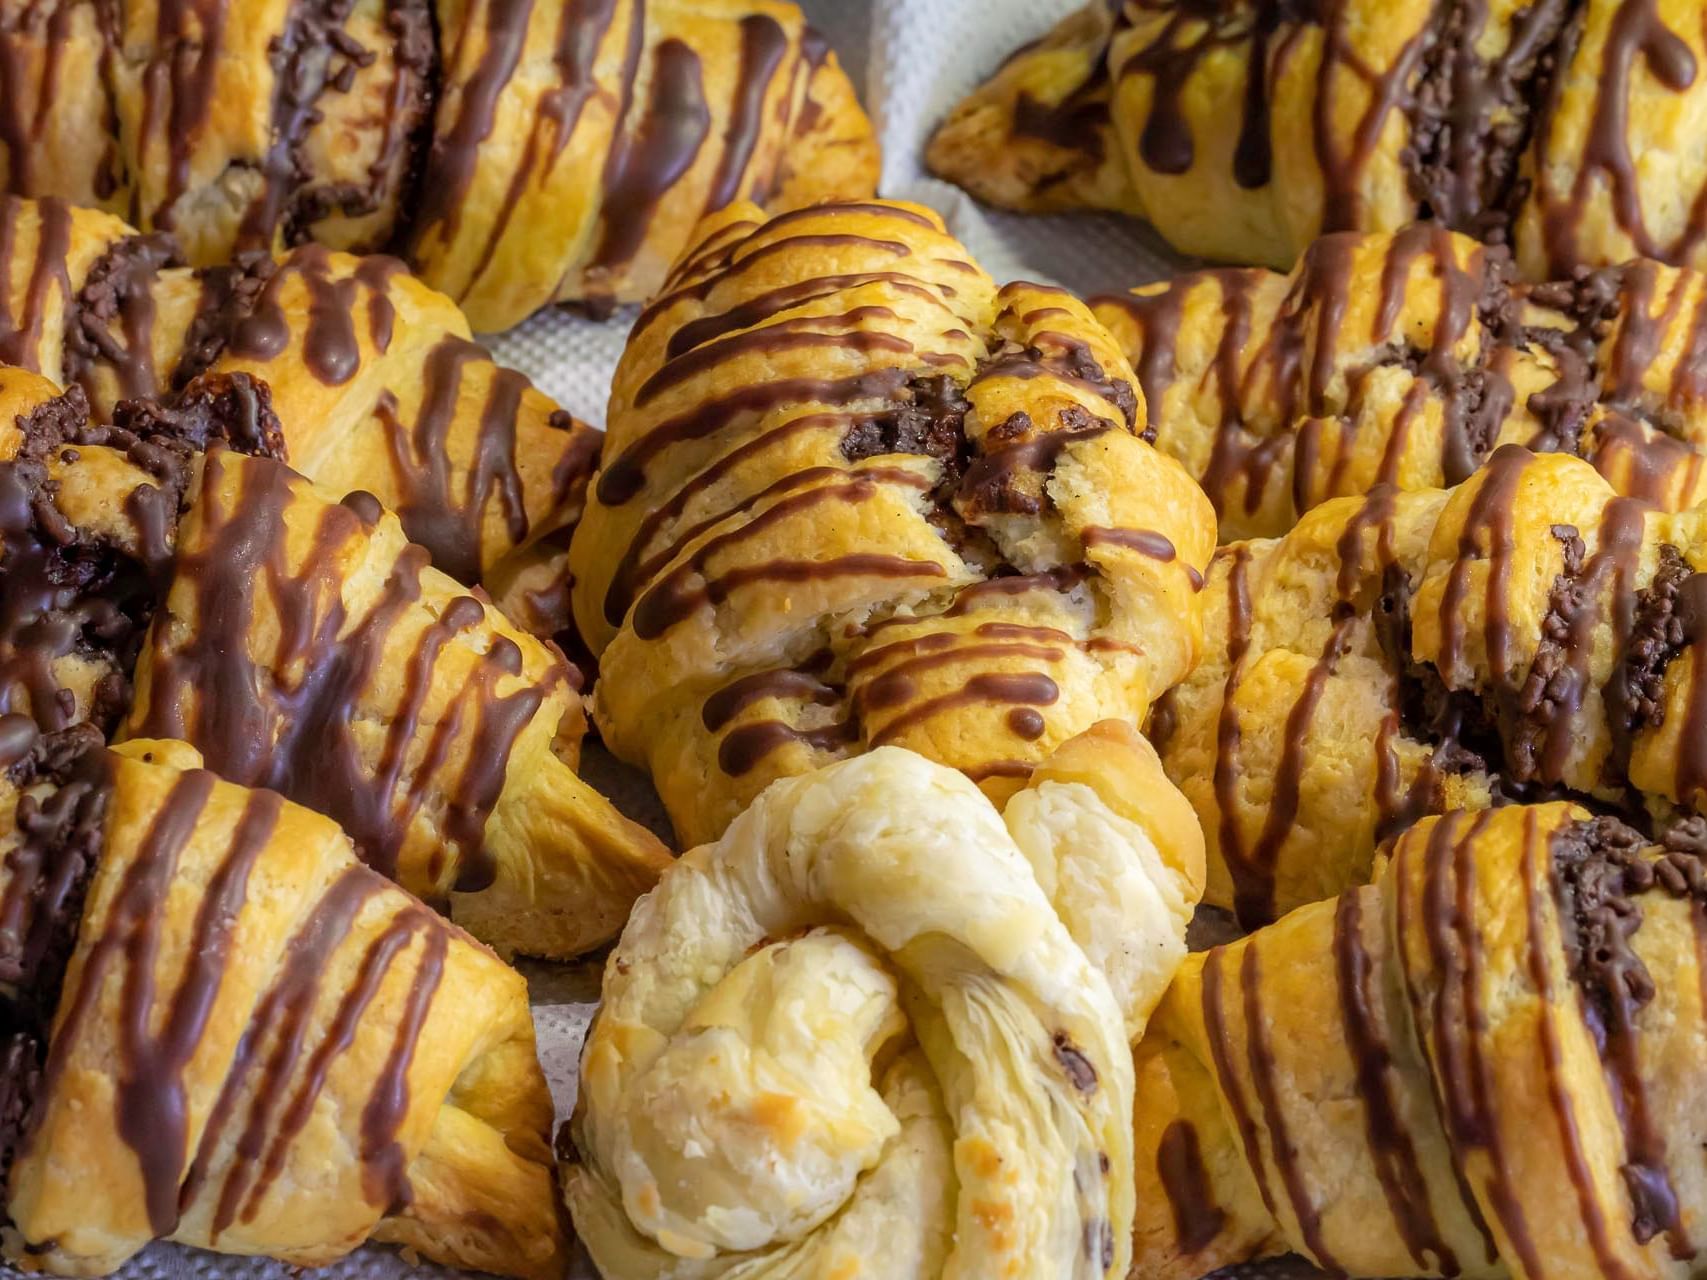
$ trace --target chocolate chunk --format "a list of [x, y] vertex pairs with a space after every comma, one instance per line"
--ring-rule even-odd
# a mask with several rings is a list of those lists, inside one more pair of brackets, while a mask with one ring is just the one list
[[879, 415], [859, 418], [844, 436], [840, 449], [849, 462], [886, 454], [910, 454], [934, 457], [958, 473], [958, 459], [964, 443], [964, 417], [970, 407], [956, 381], [944, 375], [916, 378], [909, 382], [893, 410]]
[[1098, 1083], [1098, 1075], [1092, 1063], [1073, 1043], [1065, 1032], [1057, 1032], [1053, 1038], [1053, 1054], [1072, 1084], [1080, 1093], [1090, 1094], [1096, 1090]]
[[1676, 605], [1683, 582], [1696, 575], [1677, 547], [1662, 544], [1653, 580], [1638, 594], [1633, 624], [1607, 691], [1608, 720], [1622, 760], [1627, 761], [1630, 739], [1644, 730], [1662, 725], [1665, 713], [1662, 684], [1666, 669], [1685, 647], [1687, 636]]
[[167, 400], [125, 400], [115, 407], [112, 426], [141, 440], [179, 444], [194, 452], [204, 452], [217, 442], [245, 454], [287, 461], [282, 425], [272, 407], [271, 391], [266, 382], [246, 373], [204, 373]]

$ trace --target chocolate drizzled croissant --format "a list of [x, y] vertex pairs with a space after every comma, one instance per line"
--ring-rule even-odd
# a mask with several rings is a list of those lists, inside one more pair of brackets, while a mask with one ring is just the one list
[[1687, 1276], [1706, 1245], [1699, 1045], [1707, 984], [1707, 871], [1698, 819], [1652, 843], [1621, 822], [1558, 802], [1426, 819], [1400, 838], [1376, 883], [1300, 910], [1239, 942], [1188, 958], [1137, 1049], [1138, 1220], [1133, 1275], [1189, 1280], [1230, 1262], [1294, 1249], [1334, 1273], [1369, 1277], [1507, 1274], [1535, 1279]]
[[0, 1049], [8, 1069], [0, 1086], [0, 1240], [11, 1265], [73, 1276], [110, 1272], [155, 1238], [316, 1266], [371, 1240], [403, 1244], [445, 1264], [541, 1280], [561, 1275], [565, 1252], [550, 1170], [551, 1100], [537, 1063], [525, 982], [486, 950], [359, 861], [335, 824], [276, 795], [217, 780], [181, 742], [140, 742], [109, 752], [70, 735], [13, 752], [0, 802]]
[[577, 674], [555, 649], [512, 625], [490, 604], [431, 567], [424, 548], [408, 542], [397, 518], [363, 492], [338, 501], [277, 461], [218, 451], [206, 456], [178, 531], [170, 581], [145, 640], [135, 675], [136, 697], [120, 736], [181, 738], [195, 746], [218, 775], [243, 785], [270, 787], [339, 821], [369, 864], [430, 901], [448, 901], [451, 916], [502, 952], [571, 957], [616, 935], [634, 899], [651, 885], [669, 857], [653, 836], [621, 815], [573, 772], [585, 726]]
[[601, 472], [570, 550], [577, 626], [602, 663], [594, 713], [613, 752], [649, 767], [683, 843], [712, 837], [771, 781], [877, 745], [900, 744], [967, 771], [999, 797], [1012, 791], [1050, 748], [1104, 716], [1138, 717], [1193, 663], [1199, 643], [1197, 586], [1215, 531], [1210, 507], [1179, 465], [1151, 447], [1129, 366], [1080, 302], [1058, 290], [1016, 283], [999, 291], [930, 212], [908, 204], [827, 205], [768, 220], [749, 205], [713, 220], [638, 322], [616, 376]]
[[1707, 178], [1697, 161], [1693, 122], [1707, 100], [1707, 35], [1691, 0], [1546, 0], [1515, 6], [1468, 0], [1342, 0], [1318, 5], [1266, 0], [1218, 6], [1194, 0], [1094, 0], [1040, 41], [1021, 50], [941, 125], [926, 154], [931, 168], [994, 203], [1021, 209], [1105, 208], [1143, 216], [1182, 252], [1229, 262], [1288, 267], [1320, 233], [1393, 230], [1420, 217], [1513, 248], [1523, 275], [1538, 280], [1645, 256], [1678, 265], [1707, 266]]
[[112, 3], [52, 0], [0, 8], [0, 189], [105, 208], [150, 231], [171, 231], [195, 266], [311, 242], [342, 251], [404, 251], [429, 283], [453, 295], [481, 330], [504, 329], [552, 301], [633, 302], [651, 293], [703, 214], [747, 198], [782, 209], [826, 198], [869, 196], [877, 178], [876, 142], [844, 72], [794, 4], [765, 0], [706, 7], [659, 0], [470, 0], [116, 0]]
[[1207, 901], [1234, 908], [1250, 926], [1365, 880], [1378, 842], [1426, 812], [1479, 807], [1512, 795], [1565, 791], [1649, 824], [1707, 807], [1707, 685], [1703, 662], [1703, 507], [1671, 515], [1615, 491], [1580, 459], [1507, 446], [1452, 492], [1375, 490], [1367, 499], [1338, 499], [1316, 509], [1282, 540], [1235, 543], [1218, 551], [1204, 591], [1209, 651], [1202, 665], [1158, 707], [1150, 725], [1168, 769], [1195, 805], [1211, 842]]
[[1415, 224], [1390, 234], [1337, 233], [1314, 242], [1288, 277], [1257, 269], [1199, 271], [1092, 304], [1134, 365], [1158, 430], [1158, 446], [1187, 463], [1217, 506], [1223, 538], [1278, 536], [1305, 511], [1327, 498], [1364, 493], [1380, 482], [1408, 489], [1458, 484], [1504, 442], [1585, 456], [1622, 491], [1676, 509], [1706, 499], [1707, 409], [1694, 373], [1695, 353], [1707, 334], [1707, 276], [1642, 260], [1546, 285], [1510, 286], [1503, 255], [1431, 224]]
[[1131, 1038], [1139, 1034], [1184, 952], [1184, 933], [1200, 884], [1201, 836], [1141, 737], [1127, 724], [1101, 723], [1057, 750], [1000, 812], [961, 774], [897, 748], [882, 748], [770, 787], [714, 844], [687, 853], [637, 909], [606, 969], [602, 1005], [589, 1034], [564, 1181], [578, 1231], [607, 1280], [666, 1275], [969, 1277], [1060, 1280], [1125, 1277], [1131, 1251]]

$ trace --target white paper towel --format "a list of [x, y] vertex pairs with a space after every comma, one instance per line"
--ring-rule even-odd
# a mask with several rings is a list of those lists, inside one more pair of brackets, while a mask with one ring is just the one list
[[[921, 159], [924, 142], [936, 122], [1019, 44], [1040, 34], [1082, 0], [804, 0], [803, 5], [861, 87], [884, 148], [882, 194], [933, 205], [997, 281], [1021, 278], [1060, 283], [1083, 293], [1113, 291], [1161, 277], [1177, 265], [1153, 235], [1134, 223], [1106, 215], [1027, 218], [982, 209], [952, 186], [926, 176]], [[601, 323], [564, 309], [544, 311], [510, 332], [485, 338], [501, 362], [520, 369], [579, 418], [603, 425], [608, 384], [635, 312], [631, 307]], [[533, 994], [541, 1056], [563, 1119], [573, 1103], [577, 1056], [598, 987], [598, 965], [562, 966], [525, 965]], [[285, 1280], [298, 1272], [270, 1260], [238, 1259], [157, 1244], [121, 1271], [126, 1280]], [[657, 825], [657, 802], [640, 776], [616, 764], [594, 746], [588, 749], [585, 772], [633, 816]], [[398, 1280], [406, 1274], [454, 1277], [447, 1269], [409, 1262], [392, 1250], [367, 1248], [316, 1274], [331, 1280]], [[593, 1275], [581, 1260], [572, 1280]]]

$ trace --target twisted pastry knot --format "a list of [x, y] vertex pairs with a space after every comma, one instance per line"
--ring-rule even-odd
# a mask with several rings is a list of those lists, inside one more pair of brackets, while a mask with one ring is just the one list
[[524, 980], [481, 947], [360, 862], [334, 823], [269, 793], [218, 781], [183, 743], [139, 741], [110, 752], [37, 747], [21, 792], [10, 786], [0, 838], [0, 1028], [7, 1068], [0, 1152], [6, 1159], [4, 1250], [12, 1265], [70, 1275], [107, 1273], [156, 1238], [310, 1265], [329, 1262], [369, 1239], [405, 1244], [447, 1264], [547, 1280], [565, 1266], [547, 1140], [552, 1104], [538, 1066]]
[[100, 6], [62, 0], [26, 6], [0, 20], [0, 189], [103, 208], [151, 231], [172, 231], [196, 266], [309, 242], [348, 251], [405, 250], [428, 282], [456, 296], [482, 331], [507, 328], [553, 300], [636, 301], [649, 295], [703, 213], [749, 198], [784, 208], [837, 196], [870, 195], [878, 173], [875, 139], [844, 72], [794, 4], [768, 0], [595, 0], [581, 5], [509, 0], [125, 0]]
[[114, 217], [59, 202], [0, 198], [0, 360], [85, 389], [97, 417], [106, 421], [124, 397], [163, 401], [167, 410], [180, 407], [184, 388], [200, 375], [245, 375], [266, 385], [253, 410], [278, 434], [273, 451], [311, 478], [341, 492], [366, 489], [401, 516], [411, 538], [429, 548], [438, 567], [466, 582], [484, 581], [530, 628], [548, 635], [567, 624], [567, 605], [534, 588], [560, 571], [569, 527], [578, 517], [599, 434], [568, 416], [518, 372], [499, 367], [472, 338], [468, 321], [449, 299], [412, 278], [395, 258], [350, 256], [310, 244], [277, 258], [252, 253], [233, 266], [196, 270], [177, 266], [169, 237], [138, 234]]
[[1399, 838], [1377, 883], [1305, 908], [1242, 941], [1188, 959], [1138, 1047], [1138, 1217], [1135, 1274], [1181, 1280], [1259, 1254], [1297, 1250], [1331, 1271], [1358, 1276], [1490, 1274], [1497, 1268], [1523, 1278], [1686, 1276], [1704, 1244], [1699, 1045], [1707, 935], [1707, 879], [1699, 819], [1652, 844], [1618, 821], [1555, 802], [1427, 819]]
[[712, 845], [689, 852], [638, 907], [606, 968], [602, 1006], [588, 1037], [565, 1191], [579, 1231], [604, 1276], [1104, 1277], [1125, 1275], [1130, 1255], [1132, 1058], [1129, 1048], [1184, 952], [1184, 931], [1200, 887], [1201, 837], [1145, 742], [1127, 725], [1107, 721], [1061, 747], [1000, 814], [963, 775], [891, 747], [772, 786]]
[[998, 290], [928, 210], [880, 202], [819, 207], [767, 220], [749, 206], [712, 222], [637, 324], [616, 376], [601, 473], [570, 550], [577, 626], [602, 663], [594, 713], [613, 752], [650, 768], [683, 843], [714, 837], [769, 782], [873, 746], [900, 745], [967, 771], [998, 799], [1012, 792], [1048, 750], [1105, 714], [1137, 719], [1194, 661], [1199, 645], [1197, 587], [1213, 541], [1213, 514], [1180, 466], [1151, 448], [1129, 366], [1081, 303], [1061, 291], [1017, 283]]
[[1458, 484], [1503, 443], [1574, 454], [1589, 460], [1621, 491], [1677, 510], [1706, 498], [1707, 413], [1689, 365], [1707, 327], [1707, 277], [1642, 259], [1563, 282], [1526, 286], [1509, 284], [1504, 254], [1436, 226], [1415, 223], [1394, 233], [1329, 235], [1313, 243], [1287, 277], [1260, 269], [1200, 271], [1091, 304], [1136, 369], [1162, 447], [1193, 471], [1217, 507], [1222, 538], [1276, 536], [1328, 498], [1363, 494], [1379, 482], [1409, 489]]
[[1389, 231], [1420, 217], [1513, 247], [1524, 276], [1537, 280], [1643, 256], [1683, 265], [1707, 266], [1707, 201], [1688, 126], [1707, 99], [1707, 39], [1690, 0], [1548, 0], [1518, 7], [1457, 0], [1356, 0], [1317, 7], [1273, 1], [1209, 7], [1178, 0], [1095, 0], [1040, 41], [1019, 51], [941, 125], [926, 154], [932, 169], [994, 203], [1021, 209], [1108, 208], [1144, 216], [1180, 251], [1217, 260], [1288, 267], [1320, 233], [1348, 230]]

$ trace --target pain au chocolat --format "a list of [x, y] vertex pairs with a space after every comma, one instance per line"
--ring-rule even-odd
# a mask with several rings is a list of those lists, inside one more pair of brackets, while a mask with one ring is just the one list
[[1117, 338], [1138, 375], [1163, 449], [1184, 461], [1217, 506], [1223, 538], [1277, 536], [1326, 498], [1363, 494], [1378, 483], [1411, 489], [1457, 484], [1506, 442], [1586, 457], [1621, 491], [1676, 509], [1707, 499], [1707, 406], [1695, 371], [1707, 332], [1707, 276], [1643, 259], [1541, 286], [1508, 283], [1504, 255], [1435, 225], [1413, 224], [1394, 233], [1329, 235], [1313, 243], [1288, 276], [1261, 269], [1202, 270], [1093, 303], [1093, 311]]
[[602, 1005], [589, 1032], [564, 1181], [577, 1230], [607, 1280], [667, 1275], [985, 1277], [1043, 1280], [1122, 1280], [1128, 1273], [1133, 1215], [1131, 1048], [1185, 950], [1184, 932], [1201, 883], [1201, 833], [1132, 726], [1104, 721], [1052, 753], [1001, 811], [960, 772], [891, 746], [776, 783], [713, 844], [688, 852], [637, 909], [605, 970]]
[[1524, 5], [1463, 0], [1342, 0], [1316, 5], [1267, 0], [1211, 6], [1189, 0], [1093, 0], [1039, 41], [1019, 51], [940, 125], [926, 153], [932, 169], [995, 204], [1026, 210], [1107, 208], [1146, 218], [1178, 251], [1222, 261], [1286, 268], [1322, 232], [1393, 230], [1419, 217], [1511, 246], [1526, 278], [1545, 279], [1645, 256], [1678, 265], [1707, 266], [1707, 169], [1700, 164], [1695, 123], [1707, 102], [1707, 38], [1694, 0], [1546, 0]]
[[[371, 495], [318, 489], [271, 453], [278, 433], [244, 438], [259, 385], [241, 374], [202, 376], [188, 390], [207, 417], [125, 403], [114, 426], [88, 426], [80, 389], [53, 399], [44, 380], [10, 370], [11, 382], [34, 384], [36, 408], [15, 418], [9, 456], [0, 469], [0, 710], [26, 714], [50, 731], [88, 720], [107, 733], [187, 739], [219, 775], [242, 785], [271, 787], [340, 821], [368, 863], [436, 904], [499, 950], [566, 958], [609, 939], [668, 859], [661, 845], [575, 776], [584, 721], [577, 673], [556, 648], [508, 622], [493, 604], [432, 567], [427, 553]], [[230, 386], [235, 429], [217, 418], [217, 391]]]
[[157, 1238], [310, 1266], [332, 1261], [368, 1240], [401, 1244], [444, 1264], [538, 1280], [561, 1276], [567, 1247], [556, 1206], [549, 1139], [553, 1105], [537, 1061], [525, 981], [488, 951], [360, 861], [335, 823], [276, 795], [218, 780], [184, 743], [140, 740], [108, 752], [88, 727], [43, 739], [19, 716], [0, 717], [0, 1098], [0, 1252], [12, 1267], [68, 1275], [106, 1274]]
[[395, 258], [346, 256], [311, 244], [277, 258], [257, 252], [232, 265], [197, 270], [176, 265], [168, 237], [138, 234], [114, 217], [62, 203], [0, 198], [0, 360], [84, 389], [102, 419], [124, 398], [169, 399], [202, 373], [243, 374], [264, 381], [280, 427], [283, 453], [295, 469], [340, 492], [363, 488], [401, 516], [412, 539], [428, 547], [438, 567], [468, 583], [483, 582], [534, 630], [550, 635], [567, 622], [567, 604], [528, 585], [557, 571], [596, 454], [598, 434], [557, 407], [519, 372], [500, 367], [472, 337], [467, 320], [450, 300], [409, 275]]
[[1188, 958], [1137, 1048], [1137, 1221], [1134, 1276], [1187, 1280], [1249, 1258], [1296, 1250], [1332, 1274], [1359, 1276], [1515, 1275], [1538, 1279], [1688, 1276], [1707, 1243], [1701, 1060], [1707, 944], [1707, 875], [1700, 818], [1648, 840], [1623, 823], [1562, 802], [1428, 818], [1399, 837], [1376, 883], [1301, 909], [1240, 941]]
[[1707, 670], [1703, 670], [1704, 507], [1671, 514], [1616, 492], [1584, 461], [1507, 445], [1464, 484], [1449, 492], [1377, 489], [1364, 499], [1337, 499], [1315, 509], [1285, 538], [1233, 543], [1218, 551], [1205, 584], [1206, 659], [1159, 707], [1150, 725], [1169, 771], [1196, 807], [1210, 841], [1207, 901], [1233, 908], [1250, 925], [1366, 880], [1379, 842], [1425, 813], [1479, 808], [1517, 796], [1565, 792], [1647, 824], [1707, 811]]
[[877, 144], [845, 73], [794, 4], [775, 0], [592, 0], [576, 4], [538, 0], [48, 0], [0, 8], [0, 190], [104, 208], [149, 231], [170, 231], [196, 267], [309, 243], [351, 252], [396, 251], [462, 305], [480, 330], [504, 329], [553, 301], [636, 302], [651, 293], [703, 214], [747, 198], [780, 209], [828, 198], [869, 196], [877, 178]]
[[1195, 660], [1200, 642], [1197, 591], [1214, 537], [1213, 512], [1180, 465], [1152, 447], [1130, 366], [1083, 305], [1063, 291], [1020, 283], [998, 289], [929, 211], [902, 203], [826, 205], [769, 219], [748, 205], [714, 219], [637, 323], [616, 376], [600, 472], [571, 547], [575, 619], [602, 666], [594, 713], [612, 751], [649, 768], [684, 845], [713, 837], [770, 782], [882, 744], [900, 745], [967, 771], [998, 798], [1012, 792], [1052, 747], [1106, 716], [1136, 720]]

